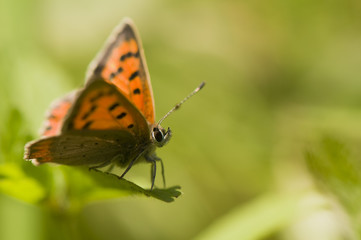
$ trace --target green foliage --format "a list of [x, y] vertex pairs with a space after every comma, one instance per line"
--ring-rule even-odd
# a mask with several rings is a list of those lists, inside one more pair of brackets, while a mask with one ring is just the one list
[[299, 196], [281, 195], [273, 195], [269, 194], [257, 199], [246, 205], [242, 205], [238, 206], [229, 213], [219, 219], [198, 236], [196, 239], [201, 240], [211, 240], [222, 239], [226, 240], [237, 239], [247, 240], [258, 239], [262, 239], [275, 233], [290, 224], [297, 216], [297, 207], [304, 194]]
[[[10, 240], [27, 239], [174, 239], [211, 238], [296, 239], [347, 239], [339, 230], [344, 227], [351, 231], [360, 232], [358, 199], [360, 199], [359, 154], [361, 123], [360, 98], [361, 24], [359, 0], [311, 1], [182, 1], [142, 0], [137, 1], [3, 0], [0, 4], [0, 98], [0, 239]], [[157, 152], [165, 163], [167, 182], [181, 185], [184, 194], [171, 204], [166, 204], [181, 194], [179, 188], [155, 189], [151, 192], [125, 180], [119, 180], [113, 176], [78, 168], [44, 165], [36, 167], [22, 159], [24, 143], [36, 138], [45, 112], [51, 101], [83, 85], [85, 69], [115, 25], [125, 16], [131, 17], [137, 26], [142, 39], [152, 82], [158, 119], [200, 82], [207, 81], [206, 88], [166, 121], [163, 127], [171, 127], [174, 135], [170, 143]], [[138, 164], [125, 177], [142, 186], [149, 186], [149, 169]], [[351, 225], [339, 217], [339, 209], [332, 208], [332, 198], [338, 201], [350, 219]], [[331, 132], [333, 136], [315, 142], [325, 132]], [[314, 179], [326, 194], [314, 188]], [[309, 168], [305, 167], [305, 149], [309, 150], [306, 156]], [[332, 213], [323, 219], [325, 211]]]
[[41, 201], [45, 196], [45, 192], [41, 185], [37, 181], [32, 178], [25, 175], [18, 166], [11, 164], [6, 165], [0, 165], [0, 193], [6, 194], [15, 198], [17, 198], [26, 202], [33, 203], [37, 203]]
[[361, 218], [360, 220], [361, 208], [360, 202], [361, 196], [360, 188], [361, 184], [361, 156], [350, 153], [352, 152], [345, 146], [345, 144], [333, 137], [328, 136], [321, 139], [319, 147], [312, 151], [307, 152], [306, 157], [308, 166], [311, 172], [319, 186], [333, 196], [343, 207], [348, 213], [353, 223], [355, 231], [358, 231], [359, 237], [361, 237]]
[[24, 119], [19, 111], [15, 108], [9, 107], [6, 112], [2, 115], [4, 120], [2, 125], [0, 127], [0, 163], [11, 162], [16, 162], [18, 163], [22, 160], [18, 158], [20, 153], [23, 151], [24, 147], [23, 142], [31, 139], [30, 134], [26, 133], [26, 129]]

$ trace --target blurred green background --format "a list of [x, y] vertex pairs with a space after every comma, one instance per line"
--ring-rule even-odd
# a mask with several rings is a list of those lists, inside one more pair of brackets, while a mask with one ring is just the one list
[[[0, 209], [0, 239], [254, 239], [361, 239], [361, 188], [360, 163], [361, 123], [361, 1], [355, 0], [234, 1], [185, 1], [143, 0], [130, 1], [60, 0], [1, 0], [0, 5]], [[163, 127], [171, 127], [174, 133], [172, 141], [157, 153], [165, 162], [167, 186], [181, 185], [183, 194], [170, 204], [152, 198], [128, 196], [115, 197], [102, 201], [91, 201], [72, 210], [66, 206], [73, 203], [64, 192], [82, 185], [82, 178], [66, 178], [69, 169], [55, 166], [36, 167], [22, 160], [24, 143], [36, 138], [46, 110], [51, 101], [82, 85], [87, 67], [113, 28], [126, 16], [132, 18], [137, 26], [141, 36], [152, 81], [158, 119], [202, 81], [207, 81], [206, 87], [163, 123]], [[149, 187], [149, 165], [140, 165], [134, 167], [126, 178], [144, 187]], [[63, 208], [53, 207], [61, 201]], [[157, 185], [161, 186], [161, 178], [157, 177]]]

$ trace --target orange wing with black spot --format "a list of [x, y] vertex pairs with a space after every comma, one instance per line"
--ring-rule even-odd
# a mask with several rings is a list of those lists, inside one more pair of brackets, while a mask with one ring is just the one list
[[99, 78], [100, 79], [95, 79], [86, 86], [78, 95], [68, 114], [61, 130], [62, 134], [76, 130], [124, 130], [130, 133], [139, 140], [149, 139], [149, 128], [145, 118], [129, 101], [116, 87]]
[[134, 25], [130, 19], [125, 19], [123, 23], [116, 28], [108, 39], [104, 48], [92, 62], [89, 67], [87, 76], [88, 82], [91, 82], [94, 76], [100, 76], [106, 81], [115, 85], [124, 95], [128, 100], [136, 106], [150, 124], [153, 124], [155, 120], [155, 116], [153, 96], [149, 75], [144, 56], [143, 50]]
[[75, 91], [68, 94], [64, 97], [55, 101], [51, 104], [50, 109], [47, 114], [46, 119], [41, 130], [40, 131], [40, 135], [43, 136], [49, 137], [50, 136], [54, 136], [59, 134], [64, 120], [66, 115], [71, 107], [74, 101], [75, 95]]

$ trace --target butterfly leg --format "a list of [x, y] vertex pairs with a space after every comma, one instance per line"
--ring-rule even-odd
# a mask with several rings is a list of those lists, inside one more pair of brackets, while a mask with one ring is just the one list
[[133, 165], [143, 154], [143, 152], [141, 153], [135, 158], [131, 161], [126, 169], [120, 177], [117, 177], [120, 179], [124, 177], [124, 176], [130, 169]]
[[164, 169], [164, 165], [162, 159], [155, 155], [156, 154], [151, 154], [153, 155], [146, 157], [146, 159], [147, 161], [152, 163], [154, 161], [160, 161], [161, 165], [161, 171], [163, 183], [163, 187], [165, 188], [166, 186], [165, 173]]
[[151, 171], [151, 182], [152, 182], [151, 186], [151, 190], [153, 189], [156, 175], [156, 159], [150, 156], [145, 156], [145, 159], [152, 164]]
[[165, 175], [164, 171], [165, 173], [164, 169], [164, 165], [162, 159], [158, 158], [157, 160], [159, 160], [161, 164], [161, 170], [163, 182], [163, 186], [165, 189], [166, 185]]

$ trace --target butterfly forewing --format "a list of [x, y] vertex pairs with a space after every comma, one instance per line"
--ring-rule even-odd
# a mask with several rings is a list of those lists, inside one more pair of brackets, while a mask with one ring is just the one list
[[109, 38], [104, 48], [91, 64], [89, 68], [88, 76], [88, 80], [91, 79], [93, 75], [99, 75], [108, 82], [114, 84], [139, 110], [144, 116], [148, 122], [152, 124], [155, 120], [154, 105], [151, 86], [148, 72], [141, 43], [138, 37], [133, 23], [127, 18], [121, 25], [117, 27]]
[[112, 85], [107, 83], [101, 79], [97, 79], [88, 84], [79, 94], [67, 117], [62, 129], [62, 133], [66, 133], [73, 130], [123, 130], [130, 133], [140, 140], [149, 139], [149, 128], [145, 119], [139, 111]]

